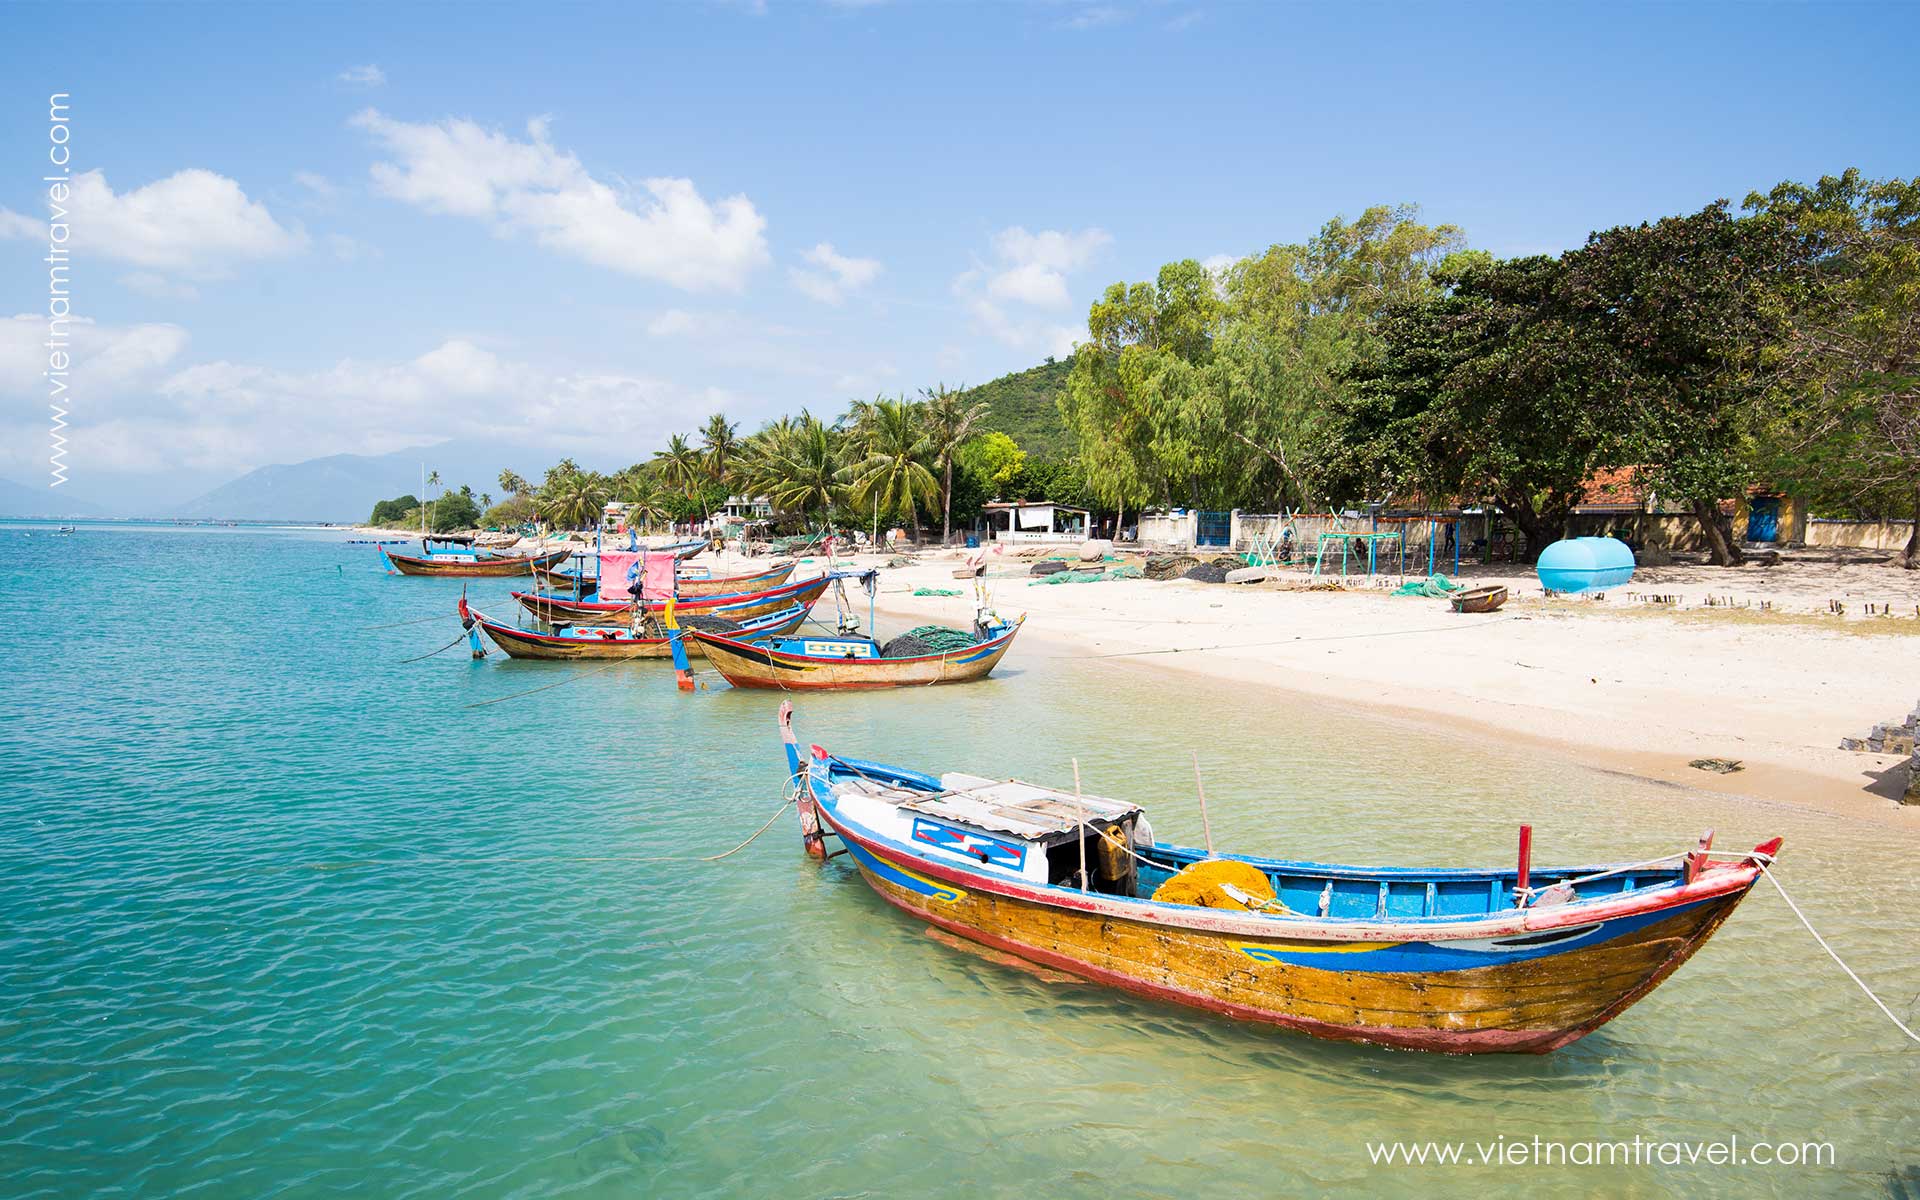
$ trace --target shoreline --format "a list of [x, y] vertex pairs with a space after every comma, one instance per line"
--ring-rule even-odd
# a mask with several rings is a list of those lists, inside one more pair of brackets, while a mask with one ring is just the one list
[[[1837, 741], [1908, 713], [1920, 691], [1920, 637], [1856, 621], [1834, 623], [1721, 609], [1717, 621], [1686, 612], [1625, 611], [1518, 598], [1496, 615], [1453, 614], [1442, 599], [1395, 597], [1377, 589], [1319, 592], [1174, 581], [1120, 581], [1033, 587], [1016, 575], [986, 580], [1003, 615], [1032, 614], [1025, 643], [1073, 656], [1169, 671], [1305, 702], [1328, 700], [1365, 711], [1532, 747], [1576, 765], [1682, 789], [1824, 811], [1910, 830], [1920, 829], [1920, 806], [1901, 804], [1907, 757], [1842, 751]], [[882, 571], [877, 610], [898, 621], [967, 625], [972, 597], [913, 597], [916, 586], [969, 590], [951, 574], [960, 557], [940, 556]], [[1702, 758], [1738, 759], [1743, 769], [1720, 775], [1688, 765]]]

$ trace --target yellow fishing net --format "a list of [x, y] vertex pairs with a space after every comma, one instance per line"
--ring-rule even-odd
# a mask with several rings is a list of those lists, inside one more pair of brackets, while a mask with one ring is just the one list
[[1227, 859], [1202, 860], [1189, 866], [1156, 888], [1151, 899], [1158, 902], [1246, 910], [1251, 907], [1228, 894], [1220, 885], [1230, 884], [1257, 900], [1272, 902], [1264, 911], [1277, 911], [1276, 894], [1271, 882], [1262, 871], [1248, 863]]

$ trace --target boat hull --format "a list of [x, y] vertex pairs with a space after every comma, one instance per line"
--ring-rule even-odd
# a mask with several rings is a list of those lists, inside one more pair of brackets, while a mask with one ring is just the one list
[[[1531, 914], [1513, 914], [1521, 927], [1497, 938], [1448, 939], [1428, 930], [1380, 928], [1372, 940], [1356, 940], [1351, 929], [1336, 937], [1207, 929], [1204, 922], [1140, 918], [1141, 906], [1093, 896], [1049, 897], [1007, 881], [989, 880], [903, 851], [839, 820], [828, 802], [818, 804], [819, 820], [840, 838], [870, 887], [891, 905], [938, 928], [1017, 957], [1129, 992], [1330, 1039], [1454, 1054], [1497, 1052], [1544, 1053], [1571, 1043], [1616, 1016], [1655, 987], [1700, 948], [1752, 888], [1755, 869], [1727, 867], [1706, 873], [1669, 906], [1602, 917], [1558, 950], [1524, 928]], [[1392, 964], [1450, 956], [1470, 965], [1409, 969], [1365, 969], [1363, 955]]]
[[[554, 661], [591, 660], [665, 659], [672, 656], [667, 636], [639, 638], [622, 636], [592, 640], [574, 636], [564, 636], [524, 630], [480, 617], [476, 622], [491, 642], [511, 658]], [[785, 619], [754, 630], [751, 636], [766, 636], [790, 633], [807, 618], [804, 609]]]
[[[796, 566], [794, 562], [785, 562], [754, 573], [715, 577], [679, 577], [676, 581], [676, 590], [683, 600], [717, 595], [738, 594], [779, 586], [789, 579]], [[533, 573], [545, 583], [572, 592], [593, 591], [597, 582], [590, 578], [584, 579], [566, 572], [540, 568]]]
[[[772, 588], [743, 593], [695, 597], [677, 601], [676, 612], [710, 614], [738, 622], [776, 612], [796, 602], [810, 604], [818, 600], [832, 581], [832, 576], [822, 575]], [[583, 602], [544, 594], [516, 592], [512, 595], [532, 616], [550, 624], [578, 624], [617, 623], [631, 616], [640, 605], [593, 601]], [[645, 601], [645, 610], [650, 613], [661, 613], [666, 601]]]
[[803, 691], [826, 690], [866, 690], [972, 682], [987, 677], [1006, 653], [1019, 629], [1018, 623], [1002, 635], [985, 642], [942, 654], [896, 659], [879, 658], [849, 659], [791, 654], [697, 631], [689, 631], [687, 642], [702, 647], [710, 664], [734, 687]]
[[572, 551], [561, 550], [539, 555], [478, 560], [467, 562], [435, 562], [425, 557], [386, 553], [387, 560], [401, 575], [479, 578], [530, 576], [536, 568], [543, 568], [567, 558]]

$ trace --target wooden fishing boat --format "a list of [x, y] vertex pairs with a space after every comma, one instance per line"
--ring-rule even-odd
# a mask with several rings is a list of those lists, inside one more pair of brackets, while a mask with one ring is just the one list
[[[667, 633], [659, 617], [647, 615], [634, 625], [572, 626], [562, 631], [540, 632], [521, 629], [472, 611], [472, 622], [491, 642], [510, 657], [545, 660], [597, 659], [602, 660], [670, 658], [671, 654]], [[805, 620], [810, 606], [796, 603], [776, 612], [731, 625], [732, 635], [743, 640], [791, 632]]]
[[[794, 603], [813, 604], [838, 575], [827, 574], [748, 592], [696, 597], [679, 601], [680, 613], [702, 613], [740, 621], [774, 612]], [[644, 606], [646, 613], [661, 613], [667, 601], [632, 601], [622, 602], [578, 601], [542, 593], [515, 592], [511, 595], [535, 618], [552, 625], [623, 623]]]
[[1488, 613], [1500, 609], [1508, 599], [1508, 588], [1500, 585], [1490, 585], [1465, 590], [1451, 595], [1450, 600], [1453, 611], [1463, 613]]
[[1692, 849], [1641, 863], [1534, 870], [1526, 828], [1518, 868], [1451, 870], [1346, 866], [1207, 852], [1158, 842], [1138, 805], [1015, 781], [920, 771], [832, 755], [816, 745], [803, 760], [784, 703], [780, 718], [807, 850], [825, 858], [825, 837], [836, 837], [875, 892], [914, 918], [1017, 958], [1136, 993], [1326, 1038], [1448, 1053], [1546, 1052], [1573, 1042], [1621, 1013], [1683, 965], [1731, 914], [1781, 845], [1776, 838], [1744, 854], [1714, 855], [1710, 832]]
[[996, 623], [977, 630], [973, 644], [939, 653], [907, 657], [885, 657], [874, 639], [854, 636], [786, 637], [757, 642], [698, 629], [684, 631], [689, 644], [703, 649], [709, 662], [734, 687], [794, 690], [861, 690], [960, 683], [986, 678], [1003, 657], [1024, 621], [1024, 616], [1011, 623]]
[[451, 551], [437, 551], [432, 548], [435, 539], [426, 539], [421, 556], [393, 553], [381, 545], [380, 553], [391, 569], [403, 575], [471, 578], [528, 576], [537, 568], [550, 566], [568, 557], [573, 551], [566, 549], [527, 555], [504, 555], [473, 549], [469, 546]]
[[[676, 591], [683, 600], [705, 596], [744, 593], [777, 586], [787, 581], [796, 567], [796, 562], [787, 561], [753, 572], [729, 576], [717, 576], [701, 573], [701, 569], [682, 569], [676, 576]], [[577, 599], [590, 599], [597, 589], [597, 580], [591, 576], [583, 576], [572, 572], [538, 568], [534, 575], [544, 583], [567, 590]]]

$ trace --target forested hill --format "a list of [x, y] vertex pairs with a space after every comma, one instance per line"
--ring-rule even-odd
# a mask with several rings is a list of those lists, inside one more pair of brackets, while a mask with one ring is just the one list
[[971, 400], [985, 400], [990, 410], [980, 429], [1005, 433], [1031, 456], [1055, 460], [1067, 458], [1074, 450], [1074, 438], [1063, 422], [1055, 399], [1065, 386], [1071, 367], [1071, 359], [1050, 362], [968, 389], [964, 394]]

